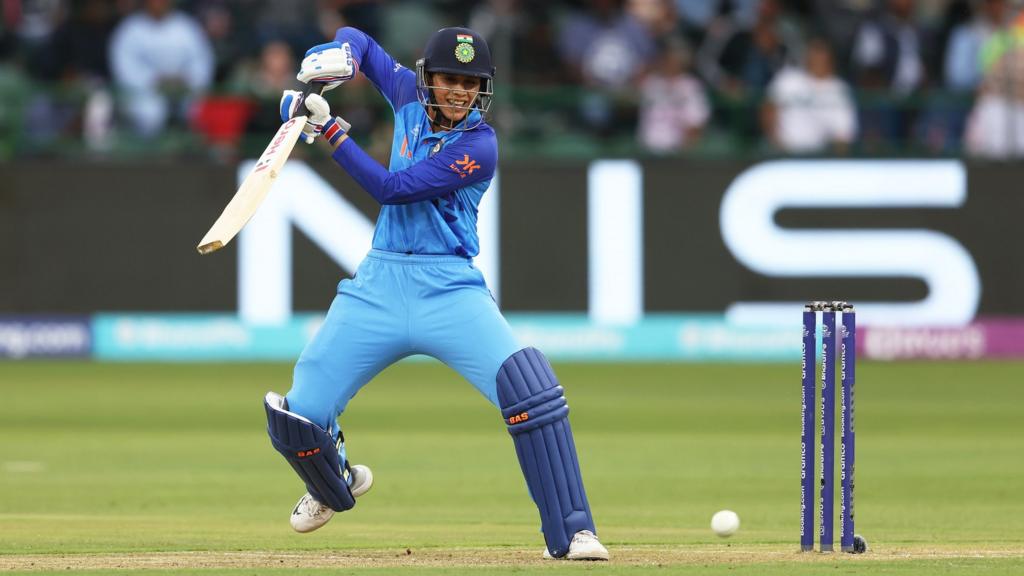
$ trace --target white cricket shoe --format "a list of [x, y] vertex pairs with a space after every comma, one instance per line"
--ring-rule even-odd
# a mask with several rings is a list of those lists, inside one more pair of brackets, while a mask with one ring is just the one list
[[[300, 499], [291, 513], [290, 524], [295, 531], [302, 533], [308, 533], [321, 527], [329, 521], [335, 513], [331, 508], [321, 503], [306, 492]], [[366, 465], [351, 465], [351, 472], [353, 481], [350, 487], [353, 497], [359, 497], [369, 491], [373, 483], [372, 471]]]
[[292, 511], [290, 519], [290, 524], [295, 531], [302, 533], [310, 532], [319, 528], [328, 522], [333, 516], [335, 512], [326, 505], [322, 504], [308, 493], [305, 493], [300, 499]]
[[[599, 541], [596, 535], [592, 532], [588, 530], [582, 530], [575, 534], [569, 546], [569, 550], [565, 556], [557, 559], [578, 560], [603, 561], [609, 560], [609, 552]], [[545, 547], [542, 558], [556, 560]]]

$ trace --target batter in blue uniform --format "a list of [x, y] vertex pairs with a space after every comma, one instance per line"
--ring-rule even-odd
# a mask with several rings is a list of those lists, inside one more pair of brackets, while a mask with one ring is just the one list
[[513, 441], [530, 493], [539, 510], [548, 558], [606, 560], [609, 552], [599, 543], [582, 482], [562, 388], [541, 351], [519, 346], [472, 260], [478, 253], [477, 208], [494, 175], [498, 157], [496, 134], [484, 119], [493, 95], [494, 71], [488, 46], [481, 36], [466, 28], [442, 28], [431, 37], [414, 71], [400, 65], [371, 38], [355, 28], [341, 28], [331, 43], [312, 48], [306, 55], [298, 79], [322, 90], [332, 89], [361, 71], [390, 103], [396, 117], [390, 166], [386, 170], [348, 137], [349, 123], [330, 115], [329, 104], [317, 93], [285, 92], [281, 104], [282, 120], [309, 112], [302, 140], [308, 143], [322, 137], [333, 146], [332, 158], [381, 205], [371, 250], [352, 279], [343, 280], [321, 328], [303, 352], [295, 368], [292, 388], [285, 397], [269, 392], [265, 400], [270, 439], [304, 481], [307, 491], [292, 512], [291, 525], [304, 533], [321, 527], [337, 512], [348, 510], [374, 483], [369, 467], [349, 464], [337, 419], [360, 388], [390, 364], [415, 353], [435, 357], [460, 373], [500, 410]]

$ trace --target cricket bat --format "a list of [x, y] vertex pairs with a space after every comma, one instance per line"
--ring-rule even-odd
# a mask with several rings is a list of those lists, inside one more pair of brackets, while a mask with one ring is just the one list
[[[283, 124], [275, 135], [220, 216], [199, 243], [197, 249], [200, 254], [209, 254], [222, 248], [233, 239], [253, 216], [267, 195], [298, 140], [307, 119], [307, 115], [295, 116]], [[308, 96], [314, 87], [311, 83], [305, 92]]]

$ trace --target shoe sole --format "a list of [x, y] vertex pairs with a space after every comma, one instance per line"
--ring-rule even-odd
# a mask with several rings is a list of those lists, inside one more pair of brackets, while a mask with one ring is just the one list
[[302, 528], [298, 527], [294, 524], [290, 524], [292, 528], [295, 532], [304, 534], [312, 532], [326, 525], [327, 521], [324, 522], [324, 523], [306, 528]]
[[542, 558], [546, 560], [557, 560], [580, 561], [609, 561], [609, 554], [606, 552], [602, 555], [598, 554], [592, 555], [573, 555], [570, 553], [560, 558], [556, 558], [550, 555], [550, 553], [545, 549], [542, 554]]
[[609, 561], [609, 556], [607, 555], [599, 556], [601, 555], [586, 555], [576, 556], [566, 555], [565, 559], [572, 561]]

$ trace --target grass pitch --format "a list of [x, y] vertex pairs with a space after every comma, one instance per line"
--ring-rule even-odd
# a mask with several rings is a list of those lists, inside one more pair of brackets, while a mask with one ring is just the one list
[[[337, 516], [320, 531], [302, 536], [291, 531], [287, 517], [303, 487], [266, 439], [261, 396], [268, 390], [287, 391], [290, 365], [107, 365], [84, 363], [0, 363], [0, 392], [6, 403], [0, 422], [0, 571], [7, 573], [148, 573], [187, 574], [580, 573], [819, 574], [823, 572], [905, 574], [1018, 574], [1024, 572], [1024, 418], [1024, 363], [861, 363], [857, 382], [857, 527], [872, 547], [864, 556], [798, 554], [799, 368], [794, 365], [556, 365], [567, 393], [587, 489], [601, 536], [614, 557], [608, 564], [542, 562], [538, 515], [527, 495], [510, 440], [496, 412], [450, 369], [438, 364], [406, 363], [388, 369], [357, 396], [342, 419], [351, 458], [374, 468], [375, 485], [354, 510]], [[707, 527], [712, 514], [723, 507], [739, 512], [742, 529], [731, 539], [718, 539]]]

